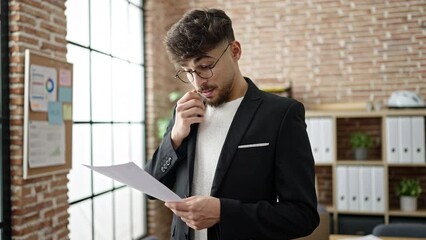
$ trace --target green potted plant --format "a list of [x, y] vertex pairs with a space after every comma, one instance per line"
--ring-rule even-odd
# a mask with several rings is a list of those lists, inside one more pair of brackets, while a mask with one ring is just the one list
[[354, 158], [357, 160], [365, 160], [367, 157], [368, 152], [368, 148], [371, 148], [373, 145], [373, 141], [371, 136], [366, 133], [362, 132], [355, 132], [350, 135], [350, 142], [351, 146], [354, 151]]
[[[167, 117], [160, 118], [156, 121], [157, 129], [157, 137], [160, 141], [162, 139], [167, 129], [171, 116], [167, 116]], [[184, 95], [180, 92], [176, 91], [172, 92], [168, 95], [169, 102], [174, 104], [178, 100]]]
[[420, 195], [422, 191], [421, 184], [420, 186], [420, 181], [415, 179], [402, 179], [396, 189], [396, 193], [400, 198], [400, 207], [402, 211], [416, 211], [417, 209], [417, 199]]

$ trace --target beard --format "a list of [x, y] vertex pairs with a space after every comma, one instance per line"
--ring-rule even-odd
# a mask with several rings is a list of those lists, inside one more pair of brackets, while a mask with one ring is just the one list
[[208, 105], [214, 107], [216, 107], [221, 105], [224, 103], [229, 101], [229, 97], [231, 93], [232, 87], [232, 81], [227, 81], [220, 90], [217, 86], [207, 86], [209, 85], [203, 86], [202, 85], [201, 90], [210, 89], [215, 88], [215, 90], [219, 90], [217, 94], [214, 98], [207, 98], [203, 97], [204, 102]]

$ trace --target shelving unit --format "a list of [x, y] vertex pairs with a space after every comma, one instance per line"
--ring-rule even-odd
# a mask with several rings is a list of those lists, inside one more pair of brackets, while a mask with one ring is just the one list
[[[331, 160], [317, 159], [322, 155], [315, 154], [318, 198], [319, 202], [324, 205], [332, 217], [333, 233], [348, 234], [369, 234], [375, 224], [397, 222], [426, 222], [426, 161], [413, 163], [401, 162], [389, 162], [387, 138], [391, 130], [387, 129], [387, 118], [410, 117], [423, 117], [423, 130], [422, 137], [426, 136], [424, 124], [426, 115], [426, 109], [407, 109], [391, 110], [386, 109], [376, 112], [369, 112], [360, 110], [348, 111], [306, 111], [307, 128], [313, 152], [317, 149], [316, 142], [326, 142], [331, 140], [331, 146], [321, 146], [333, 149]], [[364, 168], [383, 168], [383, 197], [384, 211], [380, 211], [342, 210], [338, 205], [338, 199], [337, 192], [339, 181], [336, 170], [343, 167], [349, 169]], [[399, 210], [399, 198], [394, 191], [400, 179], [409, 177], [419, 179], [424, 190], [418, 200], [418, 210], [414, 212], [404, 212]], [[349, 144], [350, 133], [363, 130], [373, 137], [374, 146], [370, 149], [366, 160], [353, 160], [352, 151]], [[319, 125], [311, 124], [317, 119], [330, 119], [332, 128], [328, 133], [323, 132], [318, 141], [318, 134], [311, 131]], [[360, 184], [347, 179], [349, 186]], [[425, 154], [425, 147], [423, 143], [422, 154]]]

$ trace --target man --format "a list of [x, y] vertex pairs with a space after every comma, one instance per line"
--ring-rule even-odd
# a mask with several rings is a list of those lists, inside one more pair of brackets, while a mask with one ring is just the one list
[[194, 90], [187, 92], [177, 103], [174, 114], [163, 140], [145, 169], [156, 178], [184, 198], [184, 202], [168, 202], [164, 204], [174, 212], [170, 238], [177, 240], [190, 239], [226, 240], [241, 239], [292, 239], [310, 234], [318, 225], [317, 201], [314, 186], [314, 163], [305, 125], [303, 105], [296, 101], [260, 91], [250, 79], [242, 76], [238, 64], [242, 52], [240, 43], [235, 40], [231, 20], [221, 9], [191, 10], [168, 31], [165, 42], [170, 59], [179, 67], [175, 77], [193, 86]]

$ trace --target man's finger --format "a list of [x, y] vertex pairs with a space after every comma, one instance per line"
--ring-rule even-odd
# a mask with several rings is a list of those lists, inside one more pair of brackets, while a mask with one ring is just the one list
[[178, 211], [184, 212], [188, 211], [188, 207], [186, 203], [182, 202], [167, 202], [166, 201], [165, 206], [173, 210]]

